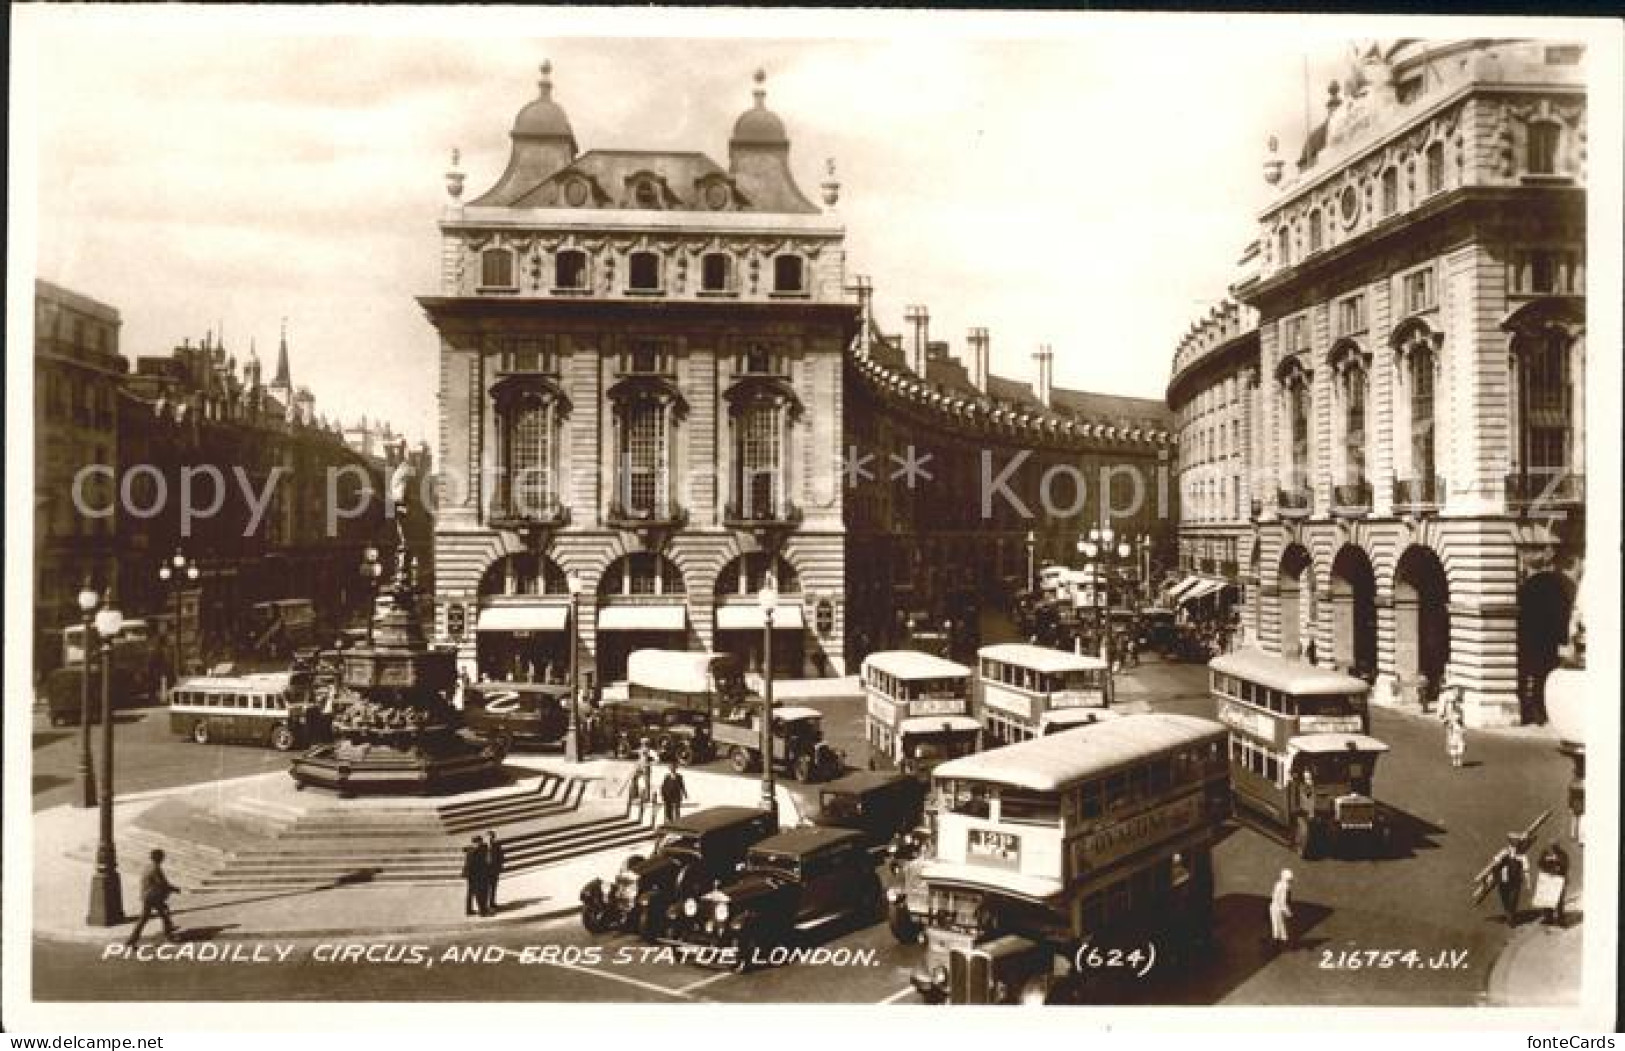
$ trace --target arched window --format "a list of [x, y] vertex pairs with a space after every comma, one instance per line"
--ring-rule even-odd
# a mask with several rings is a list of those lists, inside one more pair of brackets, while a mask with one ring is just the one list
[[1560, 134], [1560, 125], [1551, 121], [1536, 121], [1527, 125], [1527, 138], [1526, 169], [1528, 174], [1555, 174], [1556, 164]]
[[1381, 215], [1386, 218], [1395, 214], [1398, 210], [1399, 202], [1398, 172], [1396, 168], [1390, 167], [1383, 171], [1381, 178]]
[[1345, 464], [1345, 484], [1353, 486], [1363, 483], [1366, 478], [1366, 407], [1368, 380], [1366, 369], [1362, 363], [1355, 361], [1346, 366], [1342, 376], [1343, 429]]
[[774, 258], [774, 293], [795, 293], [805, 291], [805, 261], [798, 255], [781, 255]]
[[1283, 267], [1291, 264], [1291, 236], [1289, 227], [1283, 226], [1277, 233], [1277, 249], [1278, 265]]
[[778, 517], [783, 473], [782, 454], [783, 432], [781, 407], [765, 399], [749, 402], [740, 409], [734, 420], [734, 493], [741, 517], [754, 520]]
[[662, 517], [668, 509], [668, 407], [655, 399], [641, 398], [627, 402], [620, 412], [621, 475], [618, 490], [620, 502], [628, 513], [636, 517]]
[[504, 248], [488, 248], [481, 252], [481, 288], [510, 289], [516, 287], [514, 254], [512, 250]]
[[655, 252], [640, 251], [632, 253], [629, 259], [627, 289], [636, 292], [657, 292], [661, 290], [660, 258]]
[[1311, 253], [1320, 251], [1323, 246], [1323, 216], [1321, 211], [1317, 209], [1312, 211], [1309, 216], [1309, 234], [1310, 240], [1309, 249]]
[[1408, 356], [1410, 392], [1411, 464], [1413, 478], [1418, 480], [1431, 479], [1435, 472], [1436, 458], [1435, 425], [1435, 356], [1431, 345], [1419, 344], [1412, 347]]
[[644, 595], [680, 595], [686, 593], [686, 586], [680, 568], [668, 558], [656, 552], [639, 551], [630, 553], [610, 565], [600, 587], [600, 594], [607, 596]]
[[554, 259], [555, 277], [555, 288], [559, 290], [583, 290], [588, 287], [587, 276], [587, 258], [585, 252], [569, 249], [557, 252]]
[[1438, 142], [1432, 142], [1425, 151], [1426, 178], [1427, 193], [1431, 195], [1440, 192], [1445, 188], [1444, 157], [1444, 149], [1442, 144]]
[[701, 266], [702, 277], [701, 290], [707, 292], [726, 292], [733, 291], [733, 270], [731, 257], [722, 253], [708, 253], [702, 257]]
[[1283, 366], [1279, 374], [1285, 403], [1286, 428], [1288, 461], [1291, 472], [1287, 487], [1292, 493], [1301, 494], [1307, 492], [1310, 483], [1311, 397], [1310, 376], [1299, 361], [1290, 358]]

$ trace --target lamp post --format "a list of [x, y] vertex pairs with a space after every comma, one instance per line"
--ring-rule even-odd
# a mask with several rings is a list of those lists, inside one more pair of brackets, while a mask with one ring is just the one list
[[1141, 607], [1151, 605], [1151, 569], [1150, 558], [1152, 543], [1150, 535], [1146, 534], [1140, 538], [1138, 543], [1141, 557]]
[[96, 629], [99, 637], [102, 660], [101, 733], [101, 757], [102, 773], [99, 796], [99, 836], [86, 923], [96, 926], [112, 926], [126, 921], [122, 905], [122, 891], [113, 838], [113, 731], [111, 686], [113, 641], [122, 627], [122, 614], [110, 605], [110, 597], [96, 617]]
[[579, 698], [579, 652], [580, 630], [578, 614], [578, 597], [582, 589], [580, 575], [573, 569], [566, 572], [566, 581], [569, 595], [570, 649], [569, 661], [570, 715], [565, 741], [565, 757], [568, 762], [580, 762], [581, 756]]
[[380, 554], [376, 547], [368, 546], [364, 552], [364, 558], [360, 571], [368, 589], [369, 602], [366, 614], [367, 643], [370, 648], [373, 643], [373, 622], [376, 611], [378, 584], [382, 574]]
[[87, 578], [76, 597], [82, 618], [81, 661], [80, 753], [78, 764], [78, 778], [80, 786], [80, 807], [88, 809], [96, 805], [96, 785], [92, 759], [90, 734], [91, 712], [91, 644], [94, 614], [100, 599]]
[[774, 575], [770, 569], [758, 594], [758, 602], [764, 616], [764, 694], [761, 720], [762, 788], [762, 810], [777, 815], [772, 748], [773, 675], [772, 637], [774, 617], [779, 598]]
[[1035, 531], [1029, 530], [1026, 536], [1026, 541], [1028, 560], [1028, 567], [1027, 582], [1029, 591], [1035, 591], [1037, 586], [1036, 577], [1036, 544], [1037, 540]]
[[172, 628], [172, 665], [171, 688], [178, 682], [182, 673], [184, 655], [181, 644], [181, 590], [184, 583], [195, 583], [199, 576], [199, 569], [195, 560], [188, 559], [178, 548], [173, 556], [160, 565], [158, 575], [161, 582], [171, 588], [174, 613]]
[[1091, 528], [1088, 534], [1079, 540], [1078, 549], [1085, 556], [1093, 587], [1098, 627], [1100, 634], [1100, 656], [1110, 667], [1111, 662], [1111, 635], [1108, 623], [1109, 589], [1107, 565], [1114, 553], [1121, 558], [1126, 558], [1131, 549], [1126, 542], [1113, 546], [1117, 538], [1110, 526]]

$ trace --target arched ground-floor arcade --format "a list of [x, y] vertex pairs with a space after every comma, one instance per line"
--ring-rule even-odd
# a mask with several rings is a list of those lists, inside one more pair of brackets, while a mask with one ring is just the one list
[[1372, 682], [1374, 703], [1432, 710], [1444, 690], [1459, 687], [1468, 725], [1484, 727], [1543, 721], [1541, 694], [1546, 673], [1557, 665], [1559, 650], [1567, 644], [1575, 586], [1584, 568], [1582, 522], [1541, 522], [1507, 517], [1323, 520], [1291, 523], [1266, 522], [1257, 526], [1256, 573], [1248, 565], [1242, 615], [1266, 650], [1349, 672]]

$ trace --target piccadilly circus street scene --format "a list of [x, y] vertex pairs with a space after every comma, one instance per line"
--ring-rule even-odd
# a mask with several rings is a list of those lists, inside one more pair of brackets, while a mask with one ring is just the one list
[[8, 1020], [22, 1030], [264, 1029], [371, 1005], [379, 1029], [492, 1008], [534, 1031], [559, 1004], [661, 1008], [681, 1022], [691, 1005], [843, 1005], [907, 1026], [952, 1027], [970, 1004], [1076, 1031], [1156, 1023], [1154, 1009], [1245, 1008], [1275, 1027], [1412, 1025], [1613, 1030], [1617, 941], [1621, 25], [1600, 20], [890, 12], [641, 12], [481, 8], [218, 8], [25, 5], [14, 20], [9, 346], [8, 433], [5, 989]]

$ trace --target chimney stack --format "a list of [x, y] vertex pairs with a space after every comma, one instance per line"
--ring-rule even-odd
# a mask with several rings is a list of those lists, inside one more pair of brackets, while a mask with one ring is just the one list
[[1049, 344], [1045, 344], [1033, 356], [1038, 360], [1037, 394], [1038, 400], [1047, 409], [1052, 408], [1052, 369], [1053, 351]]
[[905, 308], [904, 320], [913, 326], [913, 333], [909, 356], [909, 367], [921, 380], [925, 379], [927, 373], [926, 369], [929, 313], [924, 305], [912, 305]]
[[980, 392], [986, 395], [988, 388], [989, 356], [989, 338], [988, 329], [981, 327], [970, 328], [967, 336], [970, 352], [970, 376], [972, 384]]
[[866, 275], [854, 275], [850, 289], [855, 292], [858, 300], [860, 329], [858, 337], [859, 350], [866, 355], [871, 352], [873, 324], [872, 315], [872, 280]]

